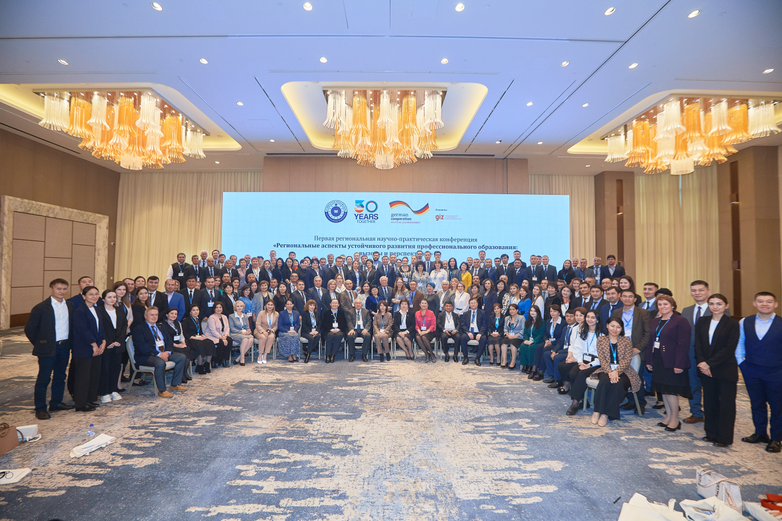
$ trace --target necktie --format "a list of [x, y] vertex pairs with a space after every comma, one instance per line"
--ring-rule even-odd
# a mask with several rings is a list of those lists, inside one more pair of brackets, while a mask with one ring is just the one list
[[342, 269], [340, 266], [338, 269], [338, 272], [341, 276], [342, 274]]
[[645, 304], [645, 309], [648, 310], [649, 310], [650, 305], [649, 301], [646, 301]]
[[210, 266], [209, 271], [210, 277], [213, 277], [214, 273], [213, 272], [213, 268], [211, 267]]
[[193, 295], [193, 290], [190, 290], [189, 293], [189, 300], [192, 305]]
[[592, 310], [596, 309], [597, 305], [597, 301], [594, 301], [592, 304], [591, 308]]
[[696, 324], [701, 317], [701, 307], [699, 306], [697, 306], [697, 311], [695, 317]]
[[[471, 324], [475, 322], [476, 320], [476, 311], [472, 311], [472, 315]], [[477, 328], [477, 323], [476, 326]]]
[[321, 288], [317, 288], [319, 298], [322, 298], [322, 295]]
[[411, 302], [415, 303], [414, 302], [415, 298], [415, 293], [417, 292], [413, 291], [411, 295]]
[[210, 290], [209, 292], [210, 298], [210, 300], [213, 300], [214, 296], [212, 290]]

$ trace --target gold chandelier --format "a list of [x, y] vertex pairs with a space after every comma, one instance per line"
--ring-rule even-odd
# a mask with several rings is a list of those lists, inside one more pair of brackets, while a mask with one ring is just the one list
[[334, 130], [334, 142], [332, 148], [338, 151], [338, 157], [356, 159], [360, 166], [374, 166], [379, 169], [391, 169], [400, 165], [414, 163], [419, 159], [432, 158], [432, 152], [437, 149], [435, 130], [444, 127], [441, 115], [442, 103], [445, 92], [441, 90], [410, 90], [382, 89], [372, 90], [332, 89], [325, 92], [328, 104], [326, 119], [322, 125]]
[[187, 119], [164, 100], [148, 92], [140, 91], [96, 91], [91, 93], [77, 92], [39, 92], [44, 98], [44, 116], [39, 124], [45, 128], [66, 133], [82, 139], [79, 148], [90, 151], [94, 157], [114, 161], [122, 167], [131, 170], [139, 170], [144, 166], [161, 170], [165, 164], [185, 162], [185, 156], [204, 159], [203, 144], [204, 130]]
[[767, 99], [690, 97], [674, 97], [648, 110], [607, 137], [608, 153], [605, 162], [626, 161], [626, 167], [642, 167], [645, 173], [654, 174], [671, 168], [671, 175], [681, 175], [693, 172], [696, 165], [707, 166], [713, 162], [724, 163], [729, 155], [737, 152], [733, 145], [781, 132], [775, 121], [775, 101]]

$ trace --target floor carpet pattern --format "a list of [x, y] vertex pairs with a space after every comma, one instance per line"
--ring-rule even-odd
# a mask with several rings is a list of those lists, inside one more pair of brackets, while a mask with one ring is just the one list
[[[43, 440], [21, 446], [0, 457], [0, 469], [30, 467], [34, 472], [18, 484], [0, 487], [0, 520], [126, 520], [130, 519], [219, 520], [511, 520], [616, 520], [622, 504], [637, 491], [654, 501], [696, 498], [695, 469], [712, 468], [740, 482], [744, 498], [751, 500], [782, 487], [782, 458], [739, 440], [752, 432], [747, 394], [740, 385], [735, 445], [721, 450], [702, 440], [703, 424], [684, 425], [680, 432], [668, 433], [656, 426], [662, 415], [650, 408], [642, 418], [630, 412], [603, 429], [590, 423], [591, 410], [566, 417], [568, 401], [541, 383], [496, 366], [400, 360], [325, 364], [315, 359], [308, 364], [280, 361], [214, 370], [211, 375], [199, 376], [172, 399], [154, 398], [152, 386], [133, 387], [117, 402], [103, 406], [93, 413], [54, 412], [50, 421], [35, 420], [31, 396], [38, 364], [19, 331], [0, 338], [0, 421], [18, 425], [38, 424]], [[115, 443], [80, 459], [70, 459], [70, 449], [88, 440], [88, 430], [116, 437]], [[682, 400], [683, 417], [689, 416], [686, 400]]]

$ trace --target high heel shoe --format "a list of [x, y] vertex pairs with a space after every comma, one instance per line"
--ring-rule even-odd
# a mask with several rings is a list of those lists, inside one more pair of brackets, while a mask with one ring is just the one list
[[203, 365], [204, 370], [204, 374], [209, 374], [212, 372], [211, 369], [211, 363], [207, 362]]
[[514, 370], [516, 366], [516, 364], [515, 364], [511, 366], [508, 366], [509, 371], [510, 370]]
[[666, 423], [664, 422], [658, 422], [657, 425], [659, 427], [667, 428], [668, 427]]
[[678, 427], [672, 428], [668, 426], [665, 427], [665, 431], [670, 432], [674, 432], [681, 429], [681, 422], [679, 422], [677, 426]]

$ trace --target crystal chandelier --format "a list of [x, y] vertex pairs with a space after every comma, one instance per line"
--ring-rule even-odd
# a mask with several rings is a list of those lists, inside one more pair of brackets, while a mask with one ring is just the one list
[[696, 165], [707, 166], [713, 162], [724, 163], [729, 155], [737, 152], [733, 145], [781, 132], [775, 121], [775, 101], [766, 99], [687, 97], [673, 97], [649, 110], [617, 130], [606, 138], [608, 149], [607, 162], [626, 161], [626, 167], [642, 167], [645, 173], [653, 174], [670, 169], [672, 175], [681, 175], [693, 172]]
[[359, 165], [370, 166], [385, 170], [432, 157], [432, 152], [437, 149], [435, 130], [444, 127], [441, 115], [444, 90], [370, 90], [332, 89], [325, 92], [328, 107], [324, 126], [334, 130], [334, 142], [332, 148], [338, 151], [338, 157], [356, 159]]
[[115, 161], [121, 167], [132, 170], [139, 170], [144, 166], [161, 170], [165, 164], [185, 162], [185, 157], [204, 158], [203, 146], [204, 130], [188, 120], [165, 101], [148, 92], [138, 91], [96, 91], [91, 94], [82, 92], [43, 92], [38, 94], [44, 97], [44, 116], [38, 125], [51, 130], [60, 131], [82, 139], [79, 148], [90, 151], [94, 157]]

